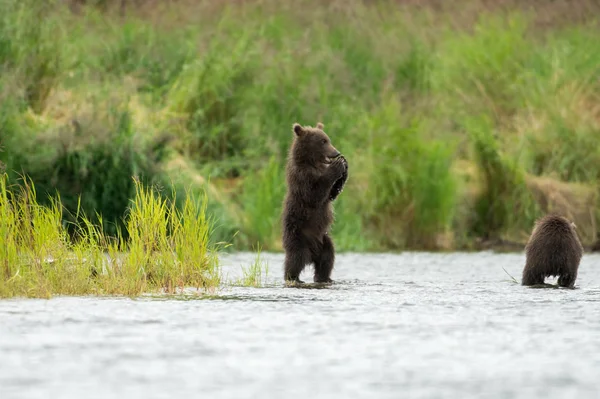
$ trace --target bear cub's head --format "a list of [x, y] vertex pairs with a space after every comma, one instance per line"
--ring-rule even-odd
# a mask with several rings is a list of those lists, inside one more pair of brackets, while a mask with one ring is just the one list
[[320, 167], [329, 164], [332, 160], [341, 155], [339, 151], [333, 146], [330, 139], [327, 134], [323, 131], [324, 125], [319, 122], [315, 128], [309, 126], [304, 127], [297, 123], [293, 124], [293, 130], [295, 137], [291, 150], [291, 154], [296, 164], [308, 164], [315, 167]]

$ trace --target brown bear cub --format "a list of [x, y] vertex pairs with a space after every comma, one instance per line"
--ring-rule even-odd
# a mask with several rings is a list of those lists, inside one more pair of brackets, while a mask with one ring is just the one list
[[304, 283], [298, 278], [307, 264], [314, 264], [314, 282], [325, 283], [333, 282], [330, 277], [334, 264], [335, 257], [334, 245], [328, 233], [334, 218], [333, 214], [332, 203], [342, 191], [348, 175], [348, 165], [346, 160], [332, 144], [327, 134], [323, 131], [324, 125], [318, 122], [316, 128], [302, 126], [296, 123], [293, 125], [294, 139], [289, 151], [286, 169], [287, 192], [285, 197], [282, 217], [283, 231], [283, 247], [285, 251], [285, 268], [284, 279], [289, 282]]
[[537, 221], [525, 249], [526, 255], [526, 264], [523, 271], [522, 280], [522, 285], [528, 286], [535, 285], [543, 285], [546, 277], [553, 276], [558, 276], [558, 286], [573, 288], [577, 276], [579, 264], [583, 254], [583, 248], [576, 231], [575, 225], [564, 217], [556, 215], [546, 215]]

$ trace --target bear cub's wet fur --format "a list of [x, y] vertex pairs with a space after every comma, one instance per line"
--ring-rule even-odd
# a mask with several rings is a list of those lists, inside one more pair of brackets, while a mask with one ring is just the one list
[[576, 225], [564, 217], [557, 215], [551, 214], [543, 217], [536, 222], [528, 242], [525, 247], [526, 257], [526, 264], [523, 271], [522, 280], [522, 285], [526, 286], [537, 285], [543, 285], [546, 277], [558, 276], [558, 286], [573, 288], [577, 277], [578, 269], [583, 253], [583, 248], [576, 231]]
[[289, 151], [286, 169], [287, 190], [282, 214], [283, 232], [283, 247], [285, 251], [284, 279], [289, 282], [302, 283], [299, 276], [307, 264], [314, 264], [314, 281], [321, 283], [333, 282], [330, 278], [335, 259], [335, 251], [333, 242], [328, 232], [333, 221], [332, 203], [342, 191], [348, 175], [348, 165], [346, 160], [332, 144], [327, 134], [323, 131], [324, 125], [319, 122], [315, 128], [308, 126], [304, 127], [296, 123], [293, 125], [294, 139]]

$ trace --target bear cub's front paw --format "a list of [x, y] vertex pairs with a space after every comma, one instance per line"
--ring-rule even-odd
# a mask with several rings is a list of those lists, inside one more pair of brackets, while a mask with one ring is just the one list
[[347, 170], [347, 162], [343, 156], [339, 156], [338, 158], [334, 159], [330, 166], [331, 166], [338, 176], [342, 176]]
[[348, 169], [348, 163], [344, 156], [343, 155], [339, 157], [342, 159], [342, 162], [344, 166], [344, 172], [347, 173]]

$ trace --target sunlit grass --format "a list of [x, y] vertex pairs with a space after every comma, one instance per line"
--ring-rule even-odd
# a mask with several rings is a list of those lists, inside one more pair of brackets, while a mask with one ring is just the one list
[[247, 266], [241, 265], [242, 276], [237, 279], [233, 282], [233, 285], [247, 287], [254, 287], [256, 288], [266, 286], [269, 269], [269, 264], [261, 258], [261, 248], [260, 245], [256, 247], [255, 260]]
[[189, 287], [205, 292], [217, 289], [222, 281], [217, 252], [224, 244], [208, 245], [213, 223], [206, 215], [207, 197], [196, 198], [186, 196], [182, 209], [175, 207], [174, 202], [164, 198], [150, 187], [146, 187], [136, 180], [136, 193], [126, 217], [126, 228], [130, 239], [124, 241], [121, 235], [110, 237], [104, 233], [101, 225], [95, 225], [84, 215], [78, 215], [74, 239], [70, 238], [62, 222], [62, 205], [59, 197], [53, 199], [51, 206], [38, 205], [35, 187], [29, 180], [13, 189], [7, 185], [8, 179], [4, 174], [0, 180], [0, 259], [1, 263], [0, 296], [49, 297], [55, 295], [120, 295], [135, 296], [147, 292], [175, 293]]

